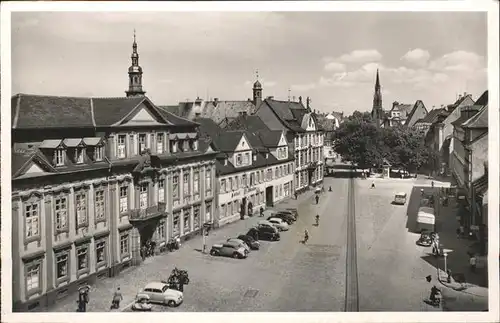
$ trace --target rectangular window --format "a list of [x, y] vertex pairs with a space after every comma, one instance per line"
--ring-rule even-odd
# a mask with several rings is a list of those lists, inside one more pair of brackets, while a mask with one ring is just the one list
[[188, 140], [184, 140], [182, 144], [183, 148], [184, 153], [185, 152], [188, 152], [189, 150], [189, 144]]
[[227, 206], [228, 214], [229, 216], [233, 215], [233, 204], [234, 203], [228, 202]]
[[190, 185], [189, 180], [190, 178], [189, 173], [186, 173], [186, 170], [183, 175], [183, 201], [184, 203], [188, 203], [190, 198]]
[[239, 181], [238, 176], [235, 176], [234, 179], [234, 184], [235, 190], [238, 190], [239, 188]]
[[63, 231], [68, 229], [67, 208], [67, 198], [65, 197], [57, 197], [55, 200], [55, 213], [56, 231]]
[[33, 264], [27, 265], [26, 272], [26, 288], [28, 292], [42, 288], [41, 287], [40, 283], [41, 273], [41, 264], [39, 263], [35, 263]]
[[105, 219], [105, 201], [104, 190], [99, 190], [95, 191], [95, 220], [97, 221], [101, 221]]
[[183, 219], [184, 233], [186, 233], [190, 231], [191, 225], [190, 220], [191, 222], [190, 215], [190, 210], [184, 210], [183, 213]]
[[157, 143], [156, 148], [156, 153], [159, 154], [163, 154], [164, 148], [164, 135], [163, 133], [159, 133], [157, 134], [156, 143]]
[[68, 253], [62, 253], [56, 255], [56, 275], [57, 279], [62, 279], [67, 277], [68, 275]]
[[180, 211], [178, 211], [173, 214], [173, 235], [175, 236], [180, 234]]
[[206, 182], [206, 190], [207, 192], [211, 190], [211, 170], [208, 166], [205, 170]]
[[161, 221], [160, 221], [157, 227], [157, 235], [158, 239], [162, 240], [166, 240], [165, 221], [163, 220]]
[[95, 161], [102, 161], [103, 159], [103, 150], [104, 150], [102, 146], [99, 146], [94, 148], [94, 157]]
[[200, 228], [200, 206], [195, 206], [193, 209], [193, 221], [194, 229], [196, 230]]
[[228, 178], [228, 190], [231, 191], [233, 190], [233, 180], [232, 178]]
[[206, 203], [205, 220], [206, 221], [210, 221], [211, 219], [211, 210], [212, 204], [213, 203], [209, 202], [207, 203]]
[[242, 187], [247, 187], [247, 175], [245, 174], [243, 175], [242, 176]]
[[164, 181], [163, 179], [158, 182], [158, 202], [164, 202], [165, 198], [165, 179]]
[[106, 260], [106, 240], [96, 241], [96, 262], [98, 265], [104, 263]]
[[220, 182], [220, 188], [221, 192], [224, 192], [225, 194], [226, 190], [226, 181], [225, 179], [221, 179]]
[[173, 200], [175, 200], [179, 199], [180, 192], [179, 189], [179, 176], [178, 174], [174, 174], [172, 177], [173, 190], [172, 194]]
[[199, 194], [200, 174], [198, 169], [194, 171], [194, 175], [193, 182], [194, 187], [193, 188], [194, 194]]
[[129, 253], [129, 234], [127, 233], [125, 233], [120, 235], [120, 253], [122, 257], [128, 255]]
[[244, 165], [248, 165], [249, 163], [249, 153], [245, 153], [244, 156], [243, 163]]
[[84, 148], [76, 148], [75, 151], [75, 163], [80, 164], [84, 162]]
[[221, 216], [223, 219], [226, 215], [226, 205], [224, 204], [222, 205], [221, 206]]
[[256, 185], [255, 184], [255, 173], [252, 172], [250, 175], [250, 186]]
[[88, 222], [87, 213], [87, 209], [86, 205], [87, 197], [85, 192], [78, 192], [75, 197], [76, 203], [76, 207], [77, 227], [87, 226]]
[[198, 149], [198, 140], [192, 140], [191, 143], [191, 148], [193, 151], [197, 151]]
[[25, 226], [26, 238], [32, 238], [39, 237], [40, 233], [39, 230], [40, 224], [39, 203], [31, 203], [25, 205]]
[[130, 155], [132, 156], [137, 155], [137, 148], [135, 144], [135, 134], [133, 133], [129, 135], [129, 144], [131, 148], [130, 149]]
[[54, 162], [56, 166], [64, 166], [64, 150], [62, 149], [56, 149], [54, 153]]
[[128, 211], [128, 191], [129, 187], [124, 185], [120, 187], [120, 194], [119, 203], [120, 213], [124, 213]]
[[177, 153], [178, 145], [177, 141], [172, 140], [171, 142], [170, 140], [170, 151], [173, 153]]
[[120, 158], [125, 158], [126, 156], [126, 135], [120, 135], [118, 136], [117, 153], [117, 157]]
[[146, 134], [139, 134], [138, 136], [138, 140], [139, 154], [141, 154], [147, 148], [146, 143], [147, 137], [146, 139]]
[[239, 211], [239, 201], [234, 201], [233, 204], [233, 210], [234, 214], [237, 214]]
[[88, 247], [82, 247], [79, 249], [77, 249], [77, 269], [80, 270], [84, 270], [88, 269]]
[[140, 186], [140, 199], [139, 203], [140, 209], [146, 209], [148, 206], [148, 184], [150, 183], [142, 183]]
[[241, 166], [242, 164], [242, 158], [241, 154], [237, 154], [236, 157], [236, 166]]

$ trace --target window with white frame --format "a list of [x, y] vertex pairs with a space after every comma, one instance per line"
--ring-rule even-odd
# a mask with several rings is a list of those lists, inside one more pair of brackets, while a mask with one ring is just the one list
[[105, 196], [104, 191], [103, 189], [99, 189], [95, 191], [95, 220], [97, 221], [101, 221], [105, 219]]
[[120, 158], [125, 158], [126, 156], [126, 135], [118, 135], [117, 153], [117, 157]]
[[189, 232], [191, 227], [191, 225], [190, 220], [191, 222], [190, 215], [190, 209], [184, 209], [183, 212], [183, 221], [184, 233]]
[[158, 202], [164, 202], [165, 200], [165, 181], [164, 179], [160, 179], [158, 183]]
[[54, 153], [54, 164], [57, 166], [64, 166], [64, 150], [62, 149], [56, 149]]
[[175, 200], [179, 199], [180, 192], [179, 183], [179, 176], [176, 172], [176, 174], [173, 174], [172, 179], [173, 190], [172, 193], [173, 200]]
[[77, 193], [75, 197], [76, 205], [76, 209], [77, 227], [87, 226], [88, 222], [87, 209], [87, 199], [86, 192], [82, 190], [82, 191], [77, 192]]
[[156, 139], [156, 153], [159, 154], [163, 154], [164, 148], [164, 134], [162, 133], [158, 133]]
[[200, 180], [200, 174], [199, 169], [195, 169], [197, 170], [194, 170], [193, 179], [193, 191], [195, 195], [199, 194]]
[[34, 202], [32, 203], [27, 203], [25, 206], [25, 228], [26, 238], [30, 239], [35, 238], [40, 236], [40, 219], [39, 206], [39, 202]]
[[158, 225], [156, 230], [157, 234], [157, 238], [161, 240], [165, 240], [166, 239], [165, 222], [166, 224], [165, 220], [161, 220]]
[[183, 149], [184, 152], [188, 152], [189, 150], [189, 141], [187, 140], [183, 140], [183, 141], [182, 145]]
[[130, 251], [129, 240], [129, 236], [128, 232], [126, 233], [124, 233], [120, 234], [120, 253], [121, 257], [128, 255]]
[[75, 149], [75, 163], [80, 164], [84, 162], [84, 148], [79, 147]]
[[135, 133], [131, 133], [130, 135], [129, 133], [129, 139], [130, 151], [130, 155], [137, 155], [137, 148], [138, 148], [135, 144]]
[[146, 134], [139, 134], [138, 137], [138, 141], [139, 153], [142, 153], [145, 149], [146, 151], [147, 145], [147, 138]]
[[173, 235], [175, 236], [180, 234], [180, 211], [178, 211], [173, 214]]
[[56, 278], [59, 280], [63, 279], [68, 277], [68, 269], [69, 265], [68, 256], [68, 252], [63, 252], [56, 254]]
[[242, 158], [241, 154], [236, 154], [236, 166], [241, 166], [242, 164]]
[[248, 185], [252, 186], [255, 185], [255, 174], [253, 171], [250, 175], [250, 184]]
[[235, 176], [234, 179], [234, 189], [237, 190], [239, 189], [239, 180], [238, 176]]
[[225, 193], [226, 191], [226, 181], [225, 179], [221, 179], [220, 182], [220, 191]]
[[210, 221], [211, 219], [211, 212], [212, 204], [211, 202], [207, 202], [206, 205], [205, 217], [205, 221]]
[[120, 187], [119, 206], [120, 213], [124, 213], [128, 211], [128, 192], [129, 188], [128, 185], [124, 184], [121, 186]]
[[193, 208], [193, 222], [194, 230], [196, 230], [200, 228], [200, 206], [198, 205]]
[[26, 264], [26, 289], [29, 293], [35, 290], [41, 289], [41, 282], [40, 284], [41, 276], [41, 265], [39, 262], [35, 262], [30, 264]]
[[184, 196], [189, 196], [190, 194], [190, 189], [189, 176], [190, 178], [189, 170], [185, 170], [183, 174], [183, 192]]
[[208, 166], [205, 170], [205, 174], [206, 178], [205, 187], [207, 192], [211, 190], [211, 168], [209, 167]]
[[233, 214], [233, 203], [229, 202], [228, 201], [227, 208], [228, 212], [227, 210], [228, 216], [234, 215]]
[[247, 187], [248, 183], [247, 182], [247, 176], [248, 175], [244, 174], [242, 176], [242, 187]]
[[170, 143], [170, 151], [173, 153], [177, 153], [178, 148], [178, 144], [176, 140], [171, 140]]
[[243, 165], [248, 165], [249, 163], [249, 153], [246, 153], [244, 154]]
[[101, 240], [96, 242], [96, 262], [98, 265], [104, 263], [106, 260], [106, 242], [105, 240]]
[[191, 141], [191, 148], [193, 151], [197, 151], [198, 149], [198, 141], [199, 140], [195, 139]]
[[95, 147], [94, 148], [94, 160], [97, 161], [102, 161], [103, 159], [104, 151], [104, 147], [102, 146], [97, 146]]
[[221, 216], [222, 218], [226, 217], [226, 206], [227, 205], [223, 204], [221, 206]]
[[279, 178], [279, 169], [277, 166], [275, 169], [275, 178]]
[[233, 191], [233, 180], [230, 176], [228, 179], [228, 189], [229, 191]]
[[88, 269], [88, 256], [89, 258], [88, 251], [88, 246], [83, 246], [78, 249], [77, 250], [77, 267], [78, 271]]
[[150, 183], [142, 183], [141, 185], [140, 183], [140, 188], [139, 205], [140, 209], [146, 209], [148, 206], [148, 184]]
[[63, 196], [60, 196], [55, 198], [55, 215], [56, 231], [64, 231], [68, 229], [68, 220], [67, 215], [68, 217], [67, 208], [67, 197]]

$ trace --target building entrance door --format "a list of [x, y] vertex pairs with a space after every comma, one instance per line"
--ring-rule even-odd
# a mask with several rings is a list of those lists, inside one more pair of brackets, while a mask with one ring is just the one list
[[270, 187], [266, 187], [266, 206], [270, 207], [274, 206], [273, 202], [273, 198], [274, 186], [268, 186]]
[[245, 197], [243, 198], [242, 198], [240, 206], [240, 218], [243, 219], [244, 219], [245, 213], [246, 213], [247, 205], [247, 198]]

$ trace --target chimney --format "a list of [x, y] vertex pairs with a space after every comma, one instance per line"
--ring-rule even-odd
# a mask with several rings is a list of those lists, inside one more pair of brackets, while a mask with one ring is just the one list
[[397, 106], [399, 103], [398, 101], [394, 101], [393, 103], [393, 107]]
[[467, 92], [464, 92], [463, 95], [463, 97], [466, 97], [467, 96]]
[[461, 116], [462, 117], [466, 118], [468, 119], [474, 116], [478, 111], [476, 108], [470, 107], [463, 107], [461, 111], [460, 110]]
[[213, 103], [214, 101], [214, 106], [217, 106], [219, 101], [219, 99], [218, 98], [214, 98]]
[[292, 98], [293, 103], [294, 102], [295, 102], [296, 97], [294, 95]]
[[224, 166], [227, 166], [228, 162], [227, 158], [225, 158], [224, 161]]
[[462, 94], [459, 94], [458, 97], [458, 99], [461, 99], [462, 98]]
[[302, 96], [298, 96], [300, 97], [297, 99], [299, 99], [299, 103], [303, 104], [302, 103]]

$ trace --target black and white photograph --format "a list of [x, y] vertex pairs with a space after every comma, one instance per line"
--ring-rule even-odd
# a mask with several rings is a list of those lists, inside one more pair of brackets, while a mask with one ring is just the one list
[[[62, 4], [59, 10], [2, 5], [2, 316], [30, 315], [30, 321], [48, 320], [84, 320], [88, 313], [119, 313], [129, 320], [132, 312], [192, 313], [197, 312], [323, 313], [329, 314], [371, 312], [401, 312], [396, 321], [450, 321], [472, 314], [477, 322], [498, 320], [499, 259], [498, 240], [498, 119], [498, 82], [498, 57], [491, 57], [491, 19], [498, 21], [498, 2], [469, 10], [443, 10], [431, 5], [424, 10], [385, 10], [381, 5], [370, 11], [340, 10], [331, 5], [314, 11], [250, 5], [247, 10], [224, 10], [221, 3], [202, 7], [206, 10], [154, 9], [123, 10], [114, 5], [83, 9]], [[439, 312], [461, 312], [461, 316], [437, 316]], [[357, 320], [371, 321], [370, 313]]]

